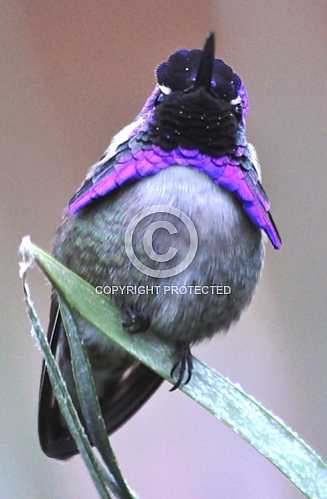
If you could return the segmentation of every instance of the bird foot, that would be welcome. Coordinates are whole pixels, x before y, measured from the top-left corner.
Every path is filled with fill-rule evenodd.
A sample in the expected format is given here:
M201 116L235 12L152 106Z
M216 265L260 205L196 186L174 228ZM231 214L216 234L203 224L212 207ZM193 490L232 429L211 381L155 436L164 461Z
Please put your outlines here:
M124 313L125 317L122 323L123 327L127 329L130 334L134 334L146 332L149 328L150 324L150 319L143 314L136 305L134 306L129 306L124 309Z
M191 353L189 344L183 344L177 346L176 352L178 356L178 360L173 366L170 373L172 379L178 370L177 381L169 391L173 391L179 388L183 383L184 387L191 380L193 368L192 354ZM186 380L184 380L186 374Z

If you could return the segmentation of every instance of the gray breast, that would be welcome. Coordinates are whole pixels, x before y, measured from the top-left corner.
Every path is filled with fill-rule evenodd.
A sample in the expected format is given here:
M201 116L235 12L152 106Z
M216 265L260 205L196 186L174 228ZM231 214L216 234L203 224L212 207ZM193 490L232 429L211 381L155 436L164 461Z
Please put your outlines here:
M264 255L261 232L248 220L234 196L215 185L207 175L189 167L174 166L123 188L99 202L64 220L57 233L54 249L55 255L94 286L139 286L148 286L146 293L130 294L120 291L113 297L118 306L133 305L150 317L152 333L173 341L182 340L194 343L221 330L226 330L233 321L237 320L245 306L250 302L259 277ZM154 205L166 206L168 212L172 209L181 211L194 225L198 239L197 250L193 259L182 272L168 276L166 271L182 262L190 251L190 235L184 220L172 213L160 212L144 215L144 210L151 210ZM165 277L154 276L135 267L125 250L125 235L133 220L143 209L143 215L133 231L132 248L137 261ZM231 290L231 294L217 294L219 284ZM150 224L155 230L146 231ZM145 234L152 236L145 240Z

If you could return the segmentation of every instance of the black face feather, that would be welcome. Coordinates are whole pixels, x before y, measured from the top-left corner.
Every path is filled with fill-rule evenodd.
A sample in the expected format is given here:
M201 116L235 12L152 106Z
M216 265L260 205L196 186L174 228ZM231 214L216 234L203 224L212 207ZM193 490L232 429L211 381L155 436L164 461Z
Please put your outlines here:
M235 147L240 115L232 105L224 100L213 96L202 88L185 94L179 91L173 92L165 97L163 102L156 107L150 127L152 141L167 151L180 146L190 149L198 149L203 153L218 157L233 152Z
M181 50L175 53L165 62L158 67L156 73L158 84L163 87L163 92L159 92L156 100L149 131L153 142L166 150L172 150L178 146L193 149L198 149L203 153L217 157L232 153L237 145L237 139L242 113L242 105L238 98L242 83L237 74L221 60L213 59L214 39L210 35L203 50Z

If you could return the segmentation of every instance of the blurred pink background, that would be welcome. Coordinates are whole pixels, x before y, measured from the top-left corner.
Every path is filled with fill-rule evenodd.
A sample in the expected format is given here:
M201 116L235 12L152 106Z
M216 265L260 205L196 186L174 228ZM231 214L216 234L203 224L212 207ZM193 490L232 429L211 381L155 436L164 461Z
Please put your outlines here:
M327 456L326 416L327 412L326 354L327 350L326 263L326 136L327 68L326 47L327 5L325 0L227 1L188 2L114 1L52 2L13 0L1 2L0 32L1 76L1 212L2 254L1 282L2 332L0 341L1 425L0 453L2 498L21 499L97 498L96 492L79 457L64 464L48 459L39 450L36 425L40 355L29 333L30 326L25 313L17 270L17 249L21 237L28 233L36 243L47 250L66 201L80 183L89 165L99 157L116 131L134 117L153 87L153 68L176 49L201 47L207 32L214 29L218 40L218 54L240 74L247 86L250 99L248 134L256 146L263 166L264 180L284 241L284 248L278 253L268 247L263 278L251 307L228 335L219 337L195 350L196 355L236 382L289 424L321 454ZM143 499L209 499L213 498L294 499L302 495L276 469L238 436L180 393L170 394L166 383L143 409L112 438L122 469L132 486ZM37 273L32 280L32 291L45 327L48 313L49 287Z

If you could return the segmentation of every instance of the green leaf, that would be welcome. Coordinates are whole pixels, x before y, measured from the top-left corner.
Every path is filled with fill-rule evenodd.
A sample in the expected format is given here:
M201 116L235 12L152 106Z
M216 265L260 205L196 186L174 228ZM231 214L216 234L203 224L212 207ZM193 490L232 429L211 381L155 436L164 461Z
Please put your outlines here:
M239 434L289 478L308 498L327 499L327 466L320 456L294 432L253 398L223 376L194 358L194 368L192 378L189 384L181 387L181 390L204 408ZM95 289L38 247L30 243L29 250L42 270L70 307L76 310L102 333L171 383L170 372L174 356L171 348L151 334L129 336L122 327L120 315L117 309L108 299L96 293Z
M78 449L87 467L101 499L110 499L111 497L107 488L107 483L112 484L114 489L115 484L112 480L111 476L105 473L101 465L95 456L90 443L82 425L56 361L52 353L48 342L38 318L32 301L26 279L26 271L28 265L21 264L21 276L23 280L24 296L28 314L33 328L33 334L43 354L51 383L62 414L65 419L68 428L76 443Z
M98 450L105 464L110 472L113 476L115 481L114 489L119 498L124 499L135 499L135 495L130 490L122 475L115 456L110 444L97 395L94 380L86 351L82 344L76 324L72 315L68 307L63 300L59 299L60 310L69 345L71 356L73 373L77 394L83 417L86 423L86 427L93 443Z

